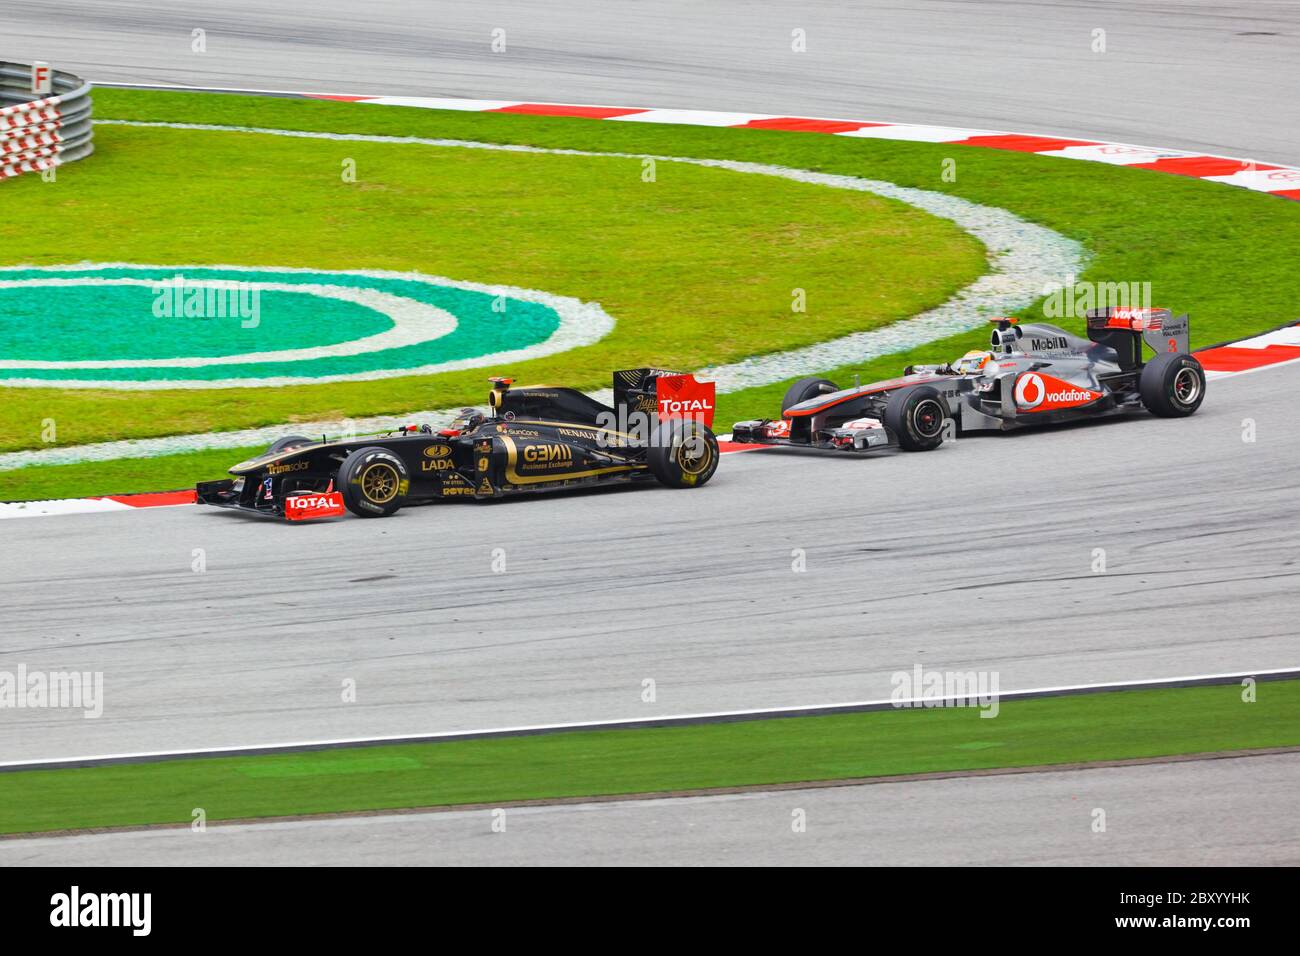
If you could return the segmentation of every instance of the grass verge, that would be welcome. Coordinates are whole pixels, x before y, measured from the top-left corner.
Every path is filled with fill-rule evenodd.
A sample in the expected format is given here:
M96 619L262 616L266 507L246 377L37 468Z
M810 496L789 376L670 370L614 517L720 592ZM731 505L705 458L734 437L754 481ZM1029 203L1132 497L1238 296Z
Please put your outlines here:
M649 183L636 159L541 154L189 130L100 126L95 158L65 171L53 186L36 178L7 184L5 222L0 224L0 263L38 265L95 262L413 271L483 284L522 287L599 303L617 324L597 344L501 368L523 381L609 386L610 370L648 364L690 368L745 358L756 349L788 349L887 323L940 303L988 270L984 247L952 223L871 194L676 163L659 163ZM41 433L52 419L64 444L126 439L483 402L490 367L459 372L287 387L144 391L8 388L0 405L0 451L42 447ZM0 353L18 356L109 359L170 356L194 348L191 338L224 320L226 352L249 353L284 348L285 324L298 347L314 342L303 313L268 314L252 329L236 319L158 318L146 293L99 316L94 304L107 290L63 290L51 308L48 288L2 289L15 319L0 327ZM807 313L791 314L794 289L817 290ZM507 336L482 343L482 354L514 347ZM328 341L327 315L315 333ZM83 350L69 354L66 342L80 342ZM353 167L356 182L341 179Z
M1143 757L1300 745L1300 681L1261 682L1257 701L1244 704L1238 685L1116 692L1004 702L996 719L981 718L974 709L903 710L652 729L557 733L550 735L411 745L365 747L306 754L185 760L108 767L0 773L0 833L190 822L193 809L202 807L210 820L683 790Z

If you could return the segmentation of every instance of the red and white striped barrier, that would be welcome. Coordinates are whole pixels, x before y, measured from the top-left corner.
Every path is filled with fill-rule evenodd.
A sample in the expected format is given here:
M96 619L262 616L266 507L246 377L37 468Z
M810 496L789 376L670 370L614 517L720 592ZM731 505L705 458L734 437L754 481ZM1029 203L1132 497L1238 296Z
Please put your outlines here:
M0 103L10 102L0 107L0 180L9 179L25 173L45 171L65 162L82 158L92 151L90 85L69 74L51 71L45 64L27 65L0 63ZM55 95L24 102L12 102L34 86L60 90Z

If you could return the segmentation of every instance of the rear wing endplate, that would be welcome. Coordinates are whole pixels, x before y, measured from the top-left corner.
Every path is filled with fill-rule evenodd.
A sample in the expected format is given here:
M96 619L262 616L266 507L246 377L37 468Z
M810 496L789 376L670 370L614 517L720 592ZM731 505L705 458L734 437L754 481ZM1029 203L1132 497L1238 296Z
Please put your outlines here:
M613 378L615 405L625 407L630 412L641 412L652 417L652 421L662 421L672 418L687 418L702 422L708 427L712 427L716 403L716 383L698 381L693 374L654 368L615 371Z
M1089 338L1097 342L1113 339L1116 333L1129 332L1139 336L1155 353L1190 353L1189 315L1185 314L1175 317L1168 308L1138 308L1113 306L1086 312ZM1133 357L1140 362L1140 353Z

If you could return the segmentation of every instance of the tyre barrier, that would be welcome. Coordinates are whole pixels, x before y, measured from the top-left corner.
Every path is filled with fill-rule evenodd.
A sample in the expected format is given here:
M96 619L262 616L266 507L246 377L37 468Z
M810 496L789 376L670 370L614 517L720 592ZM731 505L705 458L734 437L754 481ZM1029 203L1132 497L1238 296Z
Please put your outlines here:
M84 158L93 152L91 116L91 84L69 73L52 70L46 64L38 63L30 65L0 62L0 181L30 172L42 172L62 164ZM42 98L33 99L33 89L46 93Z

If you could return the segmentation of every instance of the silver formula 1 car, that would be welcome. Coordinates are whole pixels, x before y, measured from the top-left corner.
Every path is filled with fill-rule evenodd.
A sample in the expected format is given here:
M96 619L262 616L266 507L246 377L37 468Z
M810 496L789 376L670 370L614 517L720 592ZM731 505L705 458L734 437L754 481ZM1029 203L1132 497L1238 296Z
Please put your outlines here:
M808 378L795 382L784 396L781 418L739 422L732 429L733 442L855 452L895 445L912 452L938 448L949 431L1005 430L1148 410L1159 417L1179 417L1194 414L1204 398L1207 382L1201 365L1189 352L1189 322L1186 314L1175 318L1168 309L1109 308L1088 311L1086 340L1045 322L1021 324L1015 318L995 318L990 350L970 352L953 363L907 367L901 378L841 389L828 379ZM1143 343L1157 354L1147 360Z

